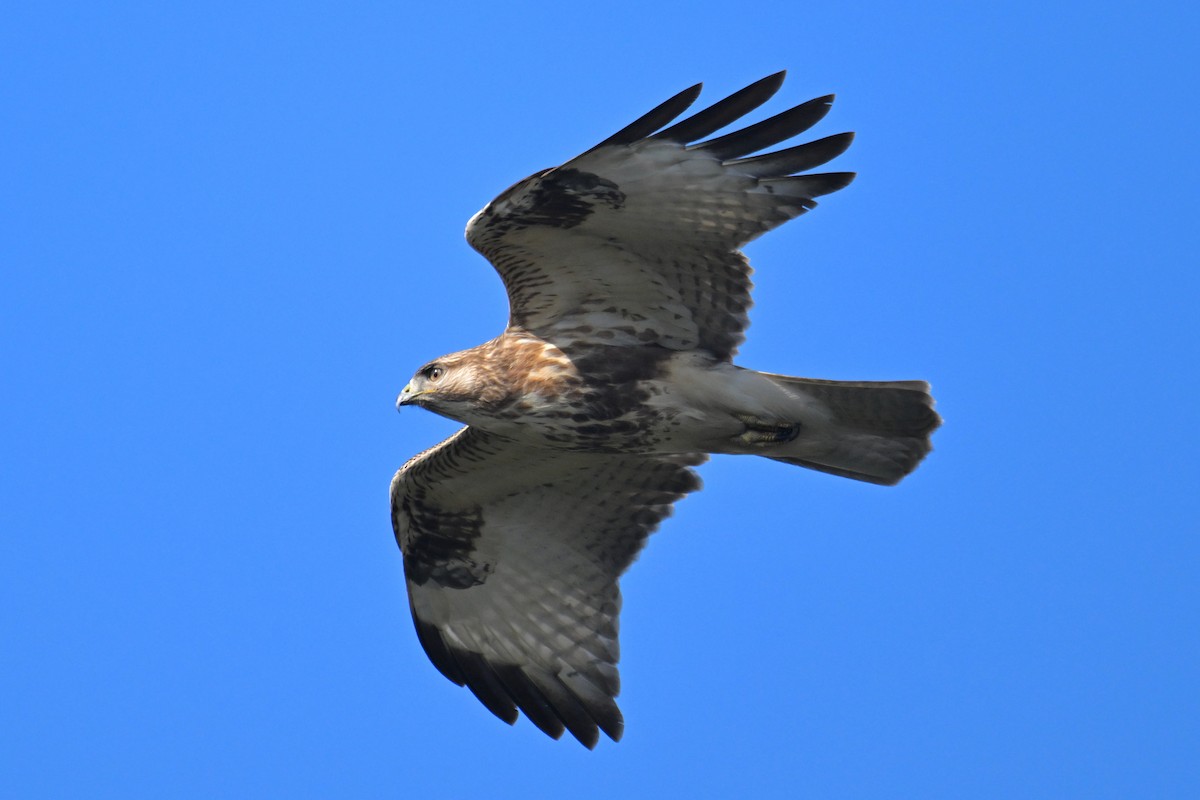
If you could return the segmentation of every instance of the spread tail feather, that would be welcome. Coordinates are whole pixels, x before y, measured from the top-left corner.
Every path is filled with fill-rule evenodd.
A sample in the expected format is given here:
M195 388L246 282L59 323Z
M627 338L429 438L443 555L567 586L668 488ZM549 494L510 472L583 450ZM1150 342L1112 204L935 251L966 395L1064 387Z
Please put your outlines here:
M820 380L759 373L793 394L799 394L818 401L829 415L829 423L815 436L806 436L802 430L795 441L778 445L777 454L763 452L765 456L787 463L876 484L893 485L914 470L931 449L930 436L942 421L933 408L934 402L925 381L896 381L888 382Z

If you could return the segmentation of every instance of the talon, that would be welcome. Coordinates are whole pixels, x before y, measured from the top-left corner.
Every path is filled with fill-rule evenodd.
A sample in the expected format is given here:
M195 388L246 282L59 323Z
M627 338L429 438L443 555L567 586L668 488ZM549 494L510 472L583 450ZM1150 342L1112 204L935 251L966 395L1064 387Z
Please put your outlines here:
M799 434L801 426L799 423L779 423L771 422L746 415L735 415L746 427L745 431L735 438L743 444L763 446L785 443L794 440Z

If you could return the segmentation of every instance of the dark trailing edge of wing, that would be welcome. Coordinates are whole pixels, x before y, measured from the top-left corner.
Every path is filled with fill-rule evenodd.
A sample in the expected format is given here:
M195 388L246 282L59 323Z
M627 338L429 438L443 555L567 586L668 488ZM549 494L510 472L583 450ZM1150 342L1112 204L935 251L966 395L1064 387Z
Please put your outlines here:
M686 119L649 137L655 139L663 139L683 144L690 143L709 135L722 128L762 105L774 95L782 84L787 71L781 71L756 82Z
M648 137L683 113L699 96L703 84L696 84L674 96L592 148L587 152L611 145L627 145Z

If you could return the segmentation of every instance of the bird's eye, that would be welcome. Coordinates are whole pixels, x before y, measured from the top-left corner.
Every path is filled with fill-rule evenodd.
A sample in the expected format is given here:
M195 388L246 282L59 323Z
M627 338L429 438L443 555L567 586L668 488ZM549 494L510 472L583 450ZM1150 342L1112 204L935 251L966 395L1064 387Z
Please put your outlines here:
M430 366L424 370L424 376L431 381L436 381L443 377L445 370L439 366Z

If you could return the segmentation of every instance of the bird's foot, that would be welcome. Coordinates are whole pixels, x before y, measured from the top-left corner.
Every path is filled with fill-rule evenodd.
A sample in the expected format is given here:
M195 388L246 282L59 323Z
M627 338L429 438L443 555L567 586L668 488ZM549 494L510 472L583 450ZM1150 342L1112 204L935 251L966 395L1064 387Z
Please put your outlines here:
M735 415L745 426L745 430L734 438L742 444L749 446L769 446L793 441L799 434L801 427L800 423L783 423L761 419L746 415Z

